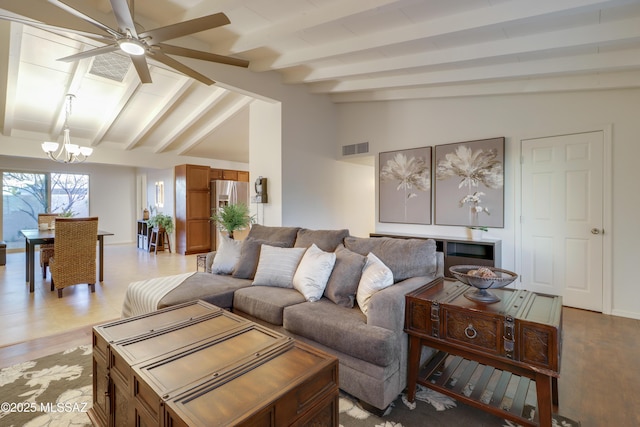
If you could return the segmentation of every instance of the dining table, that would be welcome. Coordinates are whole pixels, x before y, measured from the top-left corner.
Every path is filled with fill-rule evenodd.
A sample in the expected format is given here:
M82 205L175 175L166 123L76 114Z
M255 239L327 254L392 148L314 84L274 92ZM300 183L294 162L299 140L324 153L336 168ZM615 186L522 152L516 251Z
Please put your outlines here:
M24 229L19 231L25 238L25 261L26 267L25 272L26 276L26 280L29 284L30 292L34 292L35 270L35 249L37 245L49 244L53 244L55 239L55 229ZM115 235L111 232L103 230L98 230L97 236L98 246L98 257L99 281L103 282L104 246L104 237Z

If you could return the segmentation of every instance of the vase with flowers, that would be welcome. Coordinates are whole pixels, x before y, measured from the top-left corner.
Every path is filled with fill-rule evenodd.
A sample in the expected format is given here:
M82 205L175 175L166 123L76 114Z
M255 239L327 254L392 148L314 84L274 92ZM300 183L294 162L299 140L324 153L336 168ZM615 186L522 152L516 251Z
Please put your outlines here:
M473 240L477 241L478 240L482 240L483 232L487 232L489 228L482 226L468 226L467 228L469 237Z

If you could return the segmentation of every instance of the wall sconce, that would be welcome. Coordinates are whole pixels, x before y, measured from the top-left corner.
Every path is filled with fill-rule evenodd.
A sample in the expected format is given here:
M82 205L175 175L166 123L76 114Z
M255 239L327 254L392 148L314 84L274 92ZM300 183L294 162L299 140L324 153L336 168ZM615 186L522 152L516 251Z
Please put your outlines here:
M160 208L164 207L164 182L162 181L159 181L155 182L155 207Z

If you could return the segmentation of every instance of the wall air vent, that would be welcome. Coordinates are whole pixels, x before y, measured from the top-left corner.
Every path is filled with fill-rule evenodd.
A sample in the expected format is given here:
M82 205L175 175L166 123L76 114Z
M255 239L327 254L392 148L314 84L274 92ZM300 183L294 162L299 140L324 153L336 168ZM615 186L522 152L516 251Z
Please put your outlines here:
M94 57L89 73L90 74L109 79L114 81L121 82L123 81L130 67L131 63L131 59L117 53L112 52L106 54L98 55Z
M345 156L359 154L368 153L369 151L369 144L368 142L365 142L361 143L342 146L342 155Z

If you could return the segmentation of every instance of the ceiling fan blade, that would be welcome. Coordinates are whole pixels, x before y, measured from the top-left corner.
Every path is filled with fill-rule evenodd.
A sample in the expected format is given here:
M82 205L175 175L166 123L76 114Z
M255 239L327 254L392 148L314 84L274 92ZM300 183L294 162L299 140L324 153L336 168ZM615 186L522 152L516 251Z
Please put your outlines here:
M152 83L152 81L150 73L146 59L144 55L129 55L132 61L142 83Z
M64 33L68 34L70 33L79 35L96 40L113 42L113 38L102 35L63 27L59 27L42 23L41 22L25 19L15 17L11 17L0 15L0 19L14 22L30 26L44 30L49 31L56 33Z
M95 19L89 16L66 4L60 0L46 0L50 3L85 21L90 23L115 37L121 37L121 34L106 25Z
M188 35L229 24L231 22L223 12L214 14L170 25L143 32L138 37L145 38L149 37L148 44L152 45L160 43L166 40L169 40Z
M111 5L117 22L119 26L121 31L125 32L128 31L134 38L138 37L131 11L128 4L127 0L110 0Z
M207 85L211 85L216 82L187 66L157 50L153 50L149 52L153 59L155 59L172 68Z
M157 46L161 48L164 53L197 59L220 63L247 68L249 65L249 61L241 59L211 53L202 51L185 48L166 44L158 44Z
M91 57L102 54L104 54L119 50L119 47L116 43L111 45L103 46L76 54L61 58L58 59L58 61L69 62Z

